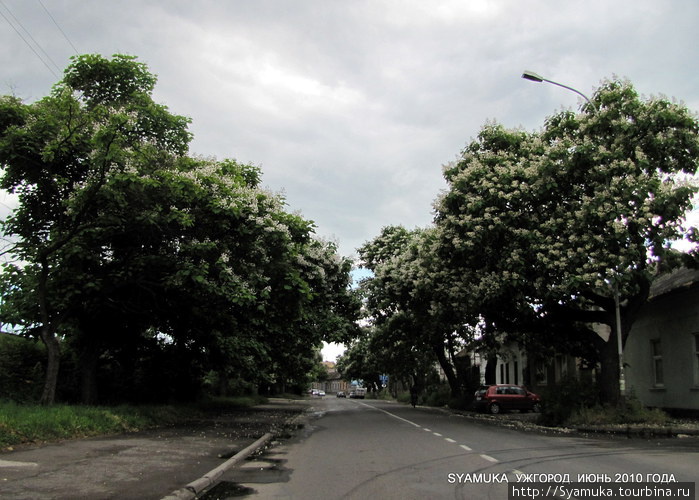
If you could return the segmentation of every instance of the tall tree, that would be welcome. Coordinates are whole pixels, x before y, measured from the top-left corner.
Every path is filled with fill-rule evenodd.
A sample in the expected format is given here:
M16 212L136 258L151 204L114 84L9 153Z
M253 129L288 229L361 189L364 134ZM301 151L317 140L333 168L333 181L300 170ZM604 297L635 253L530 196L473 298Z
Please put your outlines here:
M461 388L453 362L454 357L463 345L464 319L455 315L452 303L444 293L452 286L445 281L446 275L441 268L441 263L435 251L436 230L432 228L409 231L401 227L386 227L378 237L359 248L362 265L373 272L373 276L361 283L366 295L366 307L371 320L377 327L376 334L386 335L390 338L401 337L402 341L413 348L416 354L415 365L424 350L430 351L441 367L449 383L453 396L460 396Z
M156 104L150 97L156 80L143 64L128 56L115 56L110 60L93 54L75 58L49 96L34 103L24 104L14 97L0 98L0 164L3 170L0 187L16 194L20 205L3 223L3 233L16 241L13 250L15 257L25 263L26 273L34 276L37 310L32 322L38 329L48 352L47 375L41 402L49 404L54 401L60 358L60 342L56 334L66 320L67 312L59 297L51 294L55 272L60 269L61 254L68 252L73 241L94 226L95 201L112 176L140 164L186 154L190 135L187 129L189 120L169 113L166 107Z
M582 113L564 111L549 117L541 133L528 133L489 123L464 151L461 160L444 171L450 189L437 201L436 223L441 229L442 253L449 267L464 277L459 286L476 288L481 296L480 305L492 321L506 322L506 311L515 311L529 318L603 323L610 326L609 338L602 338L587 329L578 330L596 350L601 364L602 397L612 403L619 395L615 324L615 294L621 303L622 337L625 342L638 311L646 301L653 278L692 259L673 250L672 242L682 239L695 241L693 228L684 227L684 219L697 188L688 180L696 173L699 157L699 128L695 116L684 106L661 98L641 99L629 82L609 81L600 87Z

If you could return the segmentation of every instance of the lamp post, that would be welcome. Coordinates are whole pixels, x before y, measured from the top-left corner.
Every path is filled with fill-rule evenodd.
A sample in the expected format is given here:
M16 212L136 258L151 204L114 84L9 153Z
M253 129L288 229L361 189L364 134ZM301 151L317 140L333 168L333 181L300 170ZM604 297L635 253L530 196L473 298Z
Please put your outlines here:
M596 113L598 112L598 108L596 106L586 95L572 87L563 84L544 78L537 74L529 70L525 70L522 75L522 78L538 83L545 82L561 87L576 93L582 97L594 108Z
M621 326L620 303L618 286L615 282L614 288L615 316L619 370L619 389L622 401L625 395L625 379L623 355L622 334ZM522 75L522 78L528 80L539 83L546 82L566 89L576 93L585 99L592 107L596 114L600 111L595 104L584 94L576 89L571 87L545 78L529 70L525 70Z

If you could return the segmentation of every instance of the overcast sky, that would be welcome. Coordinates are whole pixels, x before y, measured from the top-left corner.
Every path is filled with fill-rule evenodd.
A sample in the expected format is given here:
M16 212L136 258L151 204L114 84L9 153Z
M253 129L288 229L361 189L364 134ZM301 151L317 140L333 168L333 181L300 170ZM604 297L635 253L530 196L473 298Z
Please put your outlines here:
M525 68L591 95L602 79L615 76L629 78L643 95L665 95L684 102L690 109L699 110L699 3L695 0L549 0L367 1L297 0L204 1L158 0L0 0L0 90L31 101L45 96L75 53L136 54L159 78L154 99L193 119L191 153L261 165L265 186L285 193L290 209L316 222L318 236L338 241L341 254L351 256L386 225L425 226L432 221L432 202L444 187L441 166L454 159L488 119L529 130L539 130L545 117L561 108L577 108L582 100L575 94L555 86L524 81L520 76ZM0 197L0 203L11 204L12 199Z
M454 159L488 119L529 130L540 129L545 117L562 107L577 108L581 102L576 94L551 85L528 82L519 77L525 68L590 94L605 76L628 77L643 95L662 94L682 100L693 110L699 110L699 1L591 0L570 2L521 0L400 1L278 0L262 1L0 0L0 93L13 93L29 101L46 96L74 53L129 54L138 56L159 78L154 97L176 113L192 117L192 153L261 165L265 186L285 193L290 209L316 222L318 235L338 241L341 253L350 256L385 225L426 226L432 221L432 202L444 186L441 165Z

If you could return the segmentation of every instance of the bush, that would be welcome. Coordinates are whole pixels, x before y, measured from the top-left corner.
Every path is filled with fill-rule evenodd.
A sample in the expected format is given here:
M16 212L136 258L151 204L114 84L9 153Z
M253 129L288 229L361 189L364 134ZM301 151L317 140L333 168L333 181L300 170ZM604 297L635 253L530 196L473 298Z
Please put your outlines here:
M607 407L599 405L589 408L580 408L569 418L568 423L572 425L602 425L635 424L664 425L668 420L668 415L660 409L655 408L653 409L645 408L641 403L634 395L630 395L626 400L625 405L619 408L615 407Z
M449 408L457 410L468 410L472 409L473 405L473 395L464 395L459 397L454 398L454 397L450 398L448 404Z
M35 402L39 400L43 389L44 375L44 363L46 358L45 349L42 343L19 336L0 334L0 399L10 400L18 402Z
M411 401L411 396L409 391L402 391L397 394L396 399L398 402L403 403L410 403Z
M599 393L595 384L592 384L587 381L583 381L570 377L566 377L554 386L542 393L542 411L539 416L538 423L545 426L557 426L565 424L576 411L585 408L590 408L599 405Z
M440 385L429 386L424 394L420 395L419 399L422 405L437 407L443 407L449 404L451 397L451 390L448 384L438 384Z

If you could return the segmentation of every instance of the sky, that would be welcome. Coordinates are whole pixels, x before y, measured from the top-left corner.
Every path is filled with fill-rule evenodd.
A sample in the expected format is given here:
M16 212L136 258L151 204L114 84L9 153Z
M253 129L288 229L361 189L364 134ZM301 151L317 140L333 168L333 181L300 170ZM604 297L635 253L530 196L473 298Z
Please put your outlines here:
M191 154L229 158L261 166L264 186L284 194L290 209L315 222L317 236L337 242L341 255L356 257L356 248L378 235L383 226L400 224L410 229L431 224L433 202L445 187L441 166L454 160L487 121L537 131L547 116L563 108L577 109L583 101L577 94L553 85L522 80L525 68L590 95L604 78L628 78L643 96L664 95L699 111L699 3L694 0L456 0L452 1L422 0L251 0L247 1L115 0L0 0L0 94L13 94L30 102L48 94L76 53L127 54L138 56L158 78L154 99L192 120ZM0 194L0 205L12 206L12 198Z

